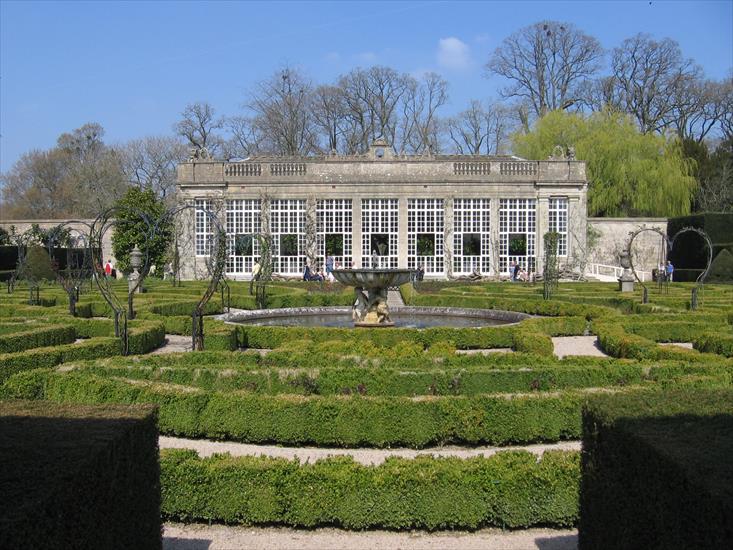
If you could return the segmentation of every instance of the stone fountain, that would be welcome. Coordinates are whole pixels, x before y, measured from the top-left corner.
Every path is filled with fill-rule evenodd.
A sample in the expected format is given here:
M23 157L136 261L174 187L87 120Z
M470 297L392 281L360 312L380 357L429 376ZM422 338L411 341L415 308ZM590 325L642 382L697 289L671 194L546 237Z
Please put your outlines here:
M345 285L354 287L355 301L352 310L352 316L355 326L362 327L389 327L394 325L390 317L387 299L388 288L397 286L411 281L412 271L407 269L393 269L366 268L362 269L354 269L334 270L333 274L336 280Z

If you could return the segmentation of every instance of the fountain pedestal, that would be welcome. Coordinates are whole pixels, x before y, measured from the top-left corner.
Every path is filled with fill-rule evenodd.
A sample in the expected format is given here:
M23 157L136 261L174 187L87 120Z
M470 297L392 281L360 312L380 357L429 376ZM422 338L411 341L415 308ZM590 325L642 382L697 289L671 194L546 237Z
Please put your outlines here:
M624 251L619 254L619 258L622 269L623 267L623 272L620 278L618 278L619 286L619 290L622 292L634 292L634 278L629 269L631 265L629 253Z
M356 269L354 270L336 270L332 272L336 280L345 285L354 287L355 300L352 310L352 316L355 326L361 327L381 328L395 326L391 319L387 299L388 287L398 286L411 280L412 271L396 269Z

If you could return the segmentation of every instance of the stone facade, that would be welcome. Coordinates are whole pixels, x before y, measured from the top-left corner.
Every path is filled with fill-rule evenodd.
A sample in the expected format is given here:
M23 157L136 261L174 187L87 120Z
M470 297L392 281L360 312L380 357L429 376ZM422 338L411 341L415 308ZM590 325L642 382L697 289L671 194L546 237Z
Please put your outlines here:
M271 236L276 273L294 277L302 273L306 260L319 265L330 255L344 267L370 265L370 257L377 250L380 266L414 269L421 264L427 277L444 278L478 271L485 275L507 274L510 261L516 261L529 270L542 270L543 235L552 228L563 235L559 261L571 264L577 250L585 249L587 185L585 163L572 160L527 161L513 157L467 156L397 156L384 142L375 142L368 153L358 156L335 156L299 158L252 158L239 162L222 162L198 157L178 166L178 199L199 207L188 211L181 225L180 252L183 279L205 276L209 240L213 231L207 210L216 213L228 236L230 254L227 277L248 279L260 249L251 234L263 234Z

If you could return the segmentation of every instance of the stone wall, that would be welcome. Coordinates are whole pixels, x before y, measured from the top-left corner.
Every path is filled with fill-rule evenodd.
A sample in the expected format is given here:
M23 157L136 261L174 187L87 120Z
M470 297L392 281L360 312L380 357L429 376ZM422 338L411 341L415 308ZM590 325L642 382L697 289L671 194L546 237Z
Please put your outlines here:
M16 233L21 234L30 229L36 223L40 228L45 230L56 227L61 224L69 222L71 220L61 219L35 219L33 220L0 220L0 227L9 232L13 226ZM102 249L103 256L105 260L110 259L114 267L117 263L112 251L112 237L114 226L103 236ZM92 224L94 220L88 219L77 220L83 223L70 223L68 226L71 230L73 236L77 234L75 229L87 236L88 233L88 227L84 223ZM118 271L118 277L122 276Z
M658 228L666 235L667 227L667 218L588 218L589 233L598 233L596 244L589 252L588 263L619 266L618 253L625 249L630 238L630 233L642 227ZM635 239L632 252L634 265L637 270L650 271L657 266L664 247L661 237L653 232L646 232L641 234Z

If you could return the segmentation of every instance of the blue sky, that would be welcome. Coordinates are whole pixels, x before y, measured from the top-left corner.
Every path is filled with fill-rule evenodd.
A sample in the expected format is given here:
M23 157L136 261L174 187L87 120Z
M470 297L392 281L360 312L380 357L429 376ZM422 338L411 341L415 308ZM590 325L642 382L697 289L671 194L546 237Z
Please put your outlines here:
M0 0L0 171L8 170L24 151L51 148L59 134L93 121L104 125L108 144L148 135L168 134L186 104L200 99L212 103L220 114L237 114L247 90L286 63L301 68L317 82L327 82L357 66L382 64L410 74L434 69L450 82L450 102L445 112L459 111L471 99L495 97L502 80L486 77L482 66L503 38L522 27L547 18L572 23L610 49L637 32L647 32L658 38L669 37L679 41L684 54L701 64L709 78L724 78L733 65L733 1L519 2L213 2L20 2Z

